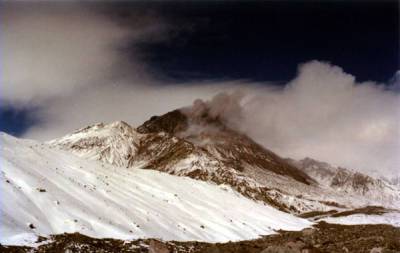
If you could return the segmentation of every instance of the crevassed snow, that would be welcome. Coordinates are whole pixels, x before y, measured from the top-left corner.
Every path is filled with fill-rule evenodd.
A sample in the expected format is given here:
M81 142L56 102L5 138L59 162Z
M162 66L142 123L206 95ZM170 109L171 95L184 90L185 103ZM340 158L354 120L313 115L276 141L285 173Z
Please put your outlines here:
M343 217L334 217L324 218L323 220L329 223L334 223L347 225L366 224L389 224L398 227L400 227L400 212L389 212L391 213L387 213L380 215L376 215L356 214L352 215Z
M107 237L129 239L152 237L167 240L194 240L215 242L249 239L272 233L277 229L299 230L312 224L311 222L277 210L271 207L247 199L227 186L219 186L205 182L170 175L156 171L133 168L129 169L87 160L57 149L49 145L15 138L4 134L0 134L1 153L0 158L0 224L0 244L30 244L35 240L36 236L69 232L78 232L95 237ZM29 228L31 223L35 228Z

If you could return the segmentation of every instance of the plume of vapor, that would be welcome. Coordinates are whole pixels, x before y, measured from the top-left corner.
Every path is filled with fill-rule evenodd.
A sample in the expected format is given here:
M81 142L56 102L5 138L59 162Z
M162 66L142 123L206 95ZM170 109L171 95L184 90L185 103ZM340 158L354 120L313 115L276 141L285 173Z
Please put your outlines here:
M0 102L19 107L38 106L41 124L33 125L23 137L45 140L58 137L75 129L101 121L124 120L134 125L139 125L151 116L186 106L199 98L192 109L194 113L201 113L206 106L213 117L221 119L230 127L244 132L259 143L281 155L295 158L312 157L339 165L366 170L378 169L383 173L400 173L400 158L399 93L374 82L356 83L355 77L328 63L314 61L300 65L297 77L282 88L273 88L267 85L236 80L220 82L214 81L171 85L155 79L140 60L140 52L131 51L127 60L121 47L130 42L151 40L165 33L165 27L155 18L138 16L133 20L146 23L130 27L123 27L108 16L89 9L73 6L68 8L38 7L22 11L23 6L1 3L2 31L1 35L2 63Z
M400 173L400 95L376 83L371 82L363 83L357 83L354 76L346 73L339 67L323 62L314 61L300 65L297 77L291 81L282 89L263 88L259 86L254 86L246 91L245 95L238 96L227 93L218 95L209 101L203 102L222 118L228 126L232 126L245 133L264 146L271 149L281 155L300 159L308 156L338 165L364 170L376 170L381 173Z
M207 117L212 120L217 120L228 121L232 124L241 119L242 115L242 106L239 104L244 95L243 91L238 89L239 88L230 93L222 92L217 94L211 98L211 100L205 102L201 99L196 99L191 106L187 108L183 108L183 111L188 114L192 118L200 118L207 113Z

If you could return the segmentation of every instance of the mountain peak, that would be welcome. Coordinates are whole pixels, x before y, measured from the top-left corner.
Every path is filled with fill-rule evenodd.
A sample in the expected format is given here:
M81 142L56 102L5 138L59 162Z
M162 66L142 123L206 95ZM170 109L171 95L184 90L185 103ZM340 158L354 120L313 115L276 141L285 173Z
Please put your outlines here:
M164 132L172 134L186 129L188 125L188 119L186 115L181 112L181 110L173 110L161 116L153 116L148 120L141 125L137 129L138 132L143 134L150 133Z
M65 149L71 150L78 155L86 158L104 161L115 165L127 167L128 166L130 159L136 154L139 140L139 135L133 127L123 121L116 121L109 124L99 123L83 128L61 138L50 141L48 144L60 146Z
M194 125L198 126L204 130L212 128L217 128L221 130L225 130L229 129L228 123L224 119L224 115L228 114L232 114L232 111L240 111L239 107L235 104L237 106L217 106L214 104L221 104L225 102L228 104L232 104L234 102L224 101L231 98L224 94L220 94L220 96L212 101L208 102L198 99L194 101L193 105L174 110L160 116L153 116L136 129L140 133L148 133L165 132L171 134L175 134L186 131L190 127Z
M79 134L92 134L96 132L98 133L106 131L111 131L109 130L118 131L124 133L126 133L134 131L134 128L127 123L123 121L117 121L107 124L106 124L102 122L93 124L83 128L81 128L66 136L71 136Z
M240 172L244 171L246 167L256 166L265 170L273 172L277 174L289 177L306 184L310 184L314 181L304 173L288 163L277 155L258 144L246 135L240 132L230 128L224 124L219 112L213 112L213 108L201 100L196 100L192 106L172 111L160 116L154 116L136 129L140 133L156 133L165 132L191 145L183 145L193 151L186 150L188 154L197 149L197 152L206 152L207 156L211 157L226 166Z
M124 121L115 121L109 124L112 127L123 128L127 128L132 127L129 124Z

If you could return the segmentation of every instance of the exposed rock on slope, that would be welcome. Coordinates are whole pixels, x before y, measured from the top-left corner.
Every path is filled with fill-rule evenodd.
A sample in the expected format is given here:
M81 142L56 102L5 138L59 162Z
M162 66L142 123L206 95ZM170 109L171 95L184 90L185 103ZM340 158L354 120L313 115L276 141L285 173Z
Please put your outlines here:
M222 123L218 118L214 118L209 115L206 107L199 115L194 115L190 113L185 114L178 110L173 111L158 117L153 117L137 128L139 133L160 133L164 132L176 136L202 151L207 153L213 156L225 166L229 167L241 172L248 166L253 166L274 172L274 173L290 177L305 184L309 184L313 181L304 173L288 163L272 152L262 147L245 135L231 129Z
M205 253L214 252L235 253L239 252L258 253L271 253L284 252L295 253L316 252L337 253L350 252L355 253L400 252L400 229L386 225L355 225L351 226L339 225L335 225L322 222L311 228L307 228L299 232L287 231L281 231L276 235L265 236L258 239L245 241L221 243L216 244L201 242L189 242L163 241L152 239L142 239L128 242L120 240L91 238L77 233L73 234L64 234L52 236L48 243L45 243L37 248L23 247L5 247L0 246L0 250L7 253L16 252L35 252L39 253L52 252L102 252L106 253L123 252L136 252L145 253L149 252L166 253Z
M173 134L187 129L188 125L188 118L179 110L175 110L165 114L161 116L154 116L137 128L137 131L144 134L151 133L165 132L171 134Z
M95 125L78 131L65 137L50 142L50 144L60 146L84 157L101 160L110 163L129 167L138 166L163 171L168 173L216 183L230 185L245 196L271 205L281 210L298 212L307 211L321 204L314 201L304 200L299 200L295 197L290 197L280 189L260 183L258 179L261 172L265 177L280 175L289 184L294 183L304 185L312 184L313 180L305 174L276 155L260 146L244 135L228 128L217 119L209 117L205 111L200 117L191 118L177 110L158 117L153 117L135 130L126 124L119 122L108 125ZM291 203L287 202L288 197L292 199ZM119 152L122 146L124 152Z
M399 191L386 186L378 187L381 183L377 181L370 181L370 177L359 174L353 174L350 180L346 171L330 170L329 165L324 164L313 171L313 166L307 166L307 160L300 162L280 158L279 156L259 145L244 134L230 128L218 114L211 113L208 106L204 103L196 106L173 111L160 116L154 116L136 129L131 127L125 123L119 122L108 125L97 125L80 130L63 138L52 141L51 144L70 150L81 156L99 160L126 167L138 167L158 170L172 174L231 186L246 197L264 202L286 212L302 213L313 211L328 211L334 209L355 208L367 205L400 205L395 196ZM365 194L376 188L375 194L371 197Z

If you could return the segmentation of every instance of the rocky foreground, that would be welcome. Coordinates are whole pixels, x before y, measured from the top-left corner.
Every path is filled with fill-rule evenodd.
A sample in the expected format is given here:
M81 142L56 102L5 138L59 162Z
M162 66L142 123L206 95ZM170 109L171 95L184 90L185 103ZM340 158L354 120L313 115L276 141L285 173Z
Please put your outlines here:
M277 234L263 237L255 240L221 243L185 242L168 241L166 242L154 239L143 239L132 241L127 241L111 239L98 239L89 237L78 233L55 235L48 238L39 238L38 247L34 248L22 246L0 246L1 252L74 252L139 252L162 253L183 252L187 253L202 252L208 252L217 253L221 252L276 253L309 253L326 252L333 253L337 252L384 253L389 253L400 252L400 229L389 225L338 225L321 222L312 227L297 232L289 231L281 231Z

